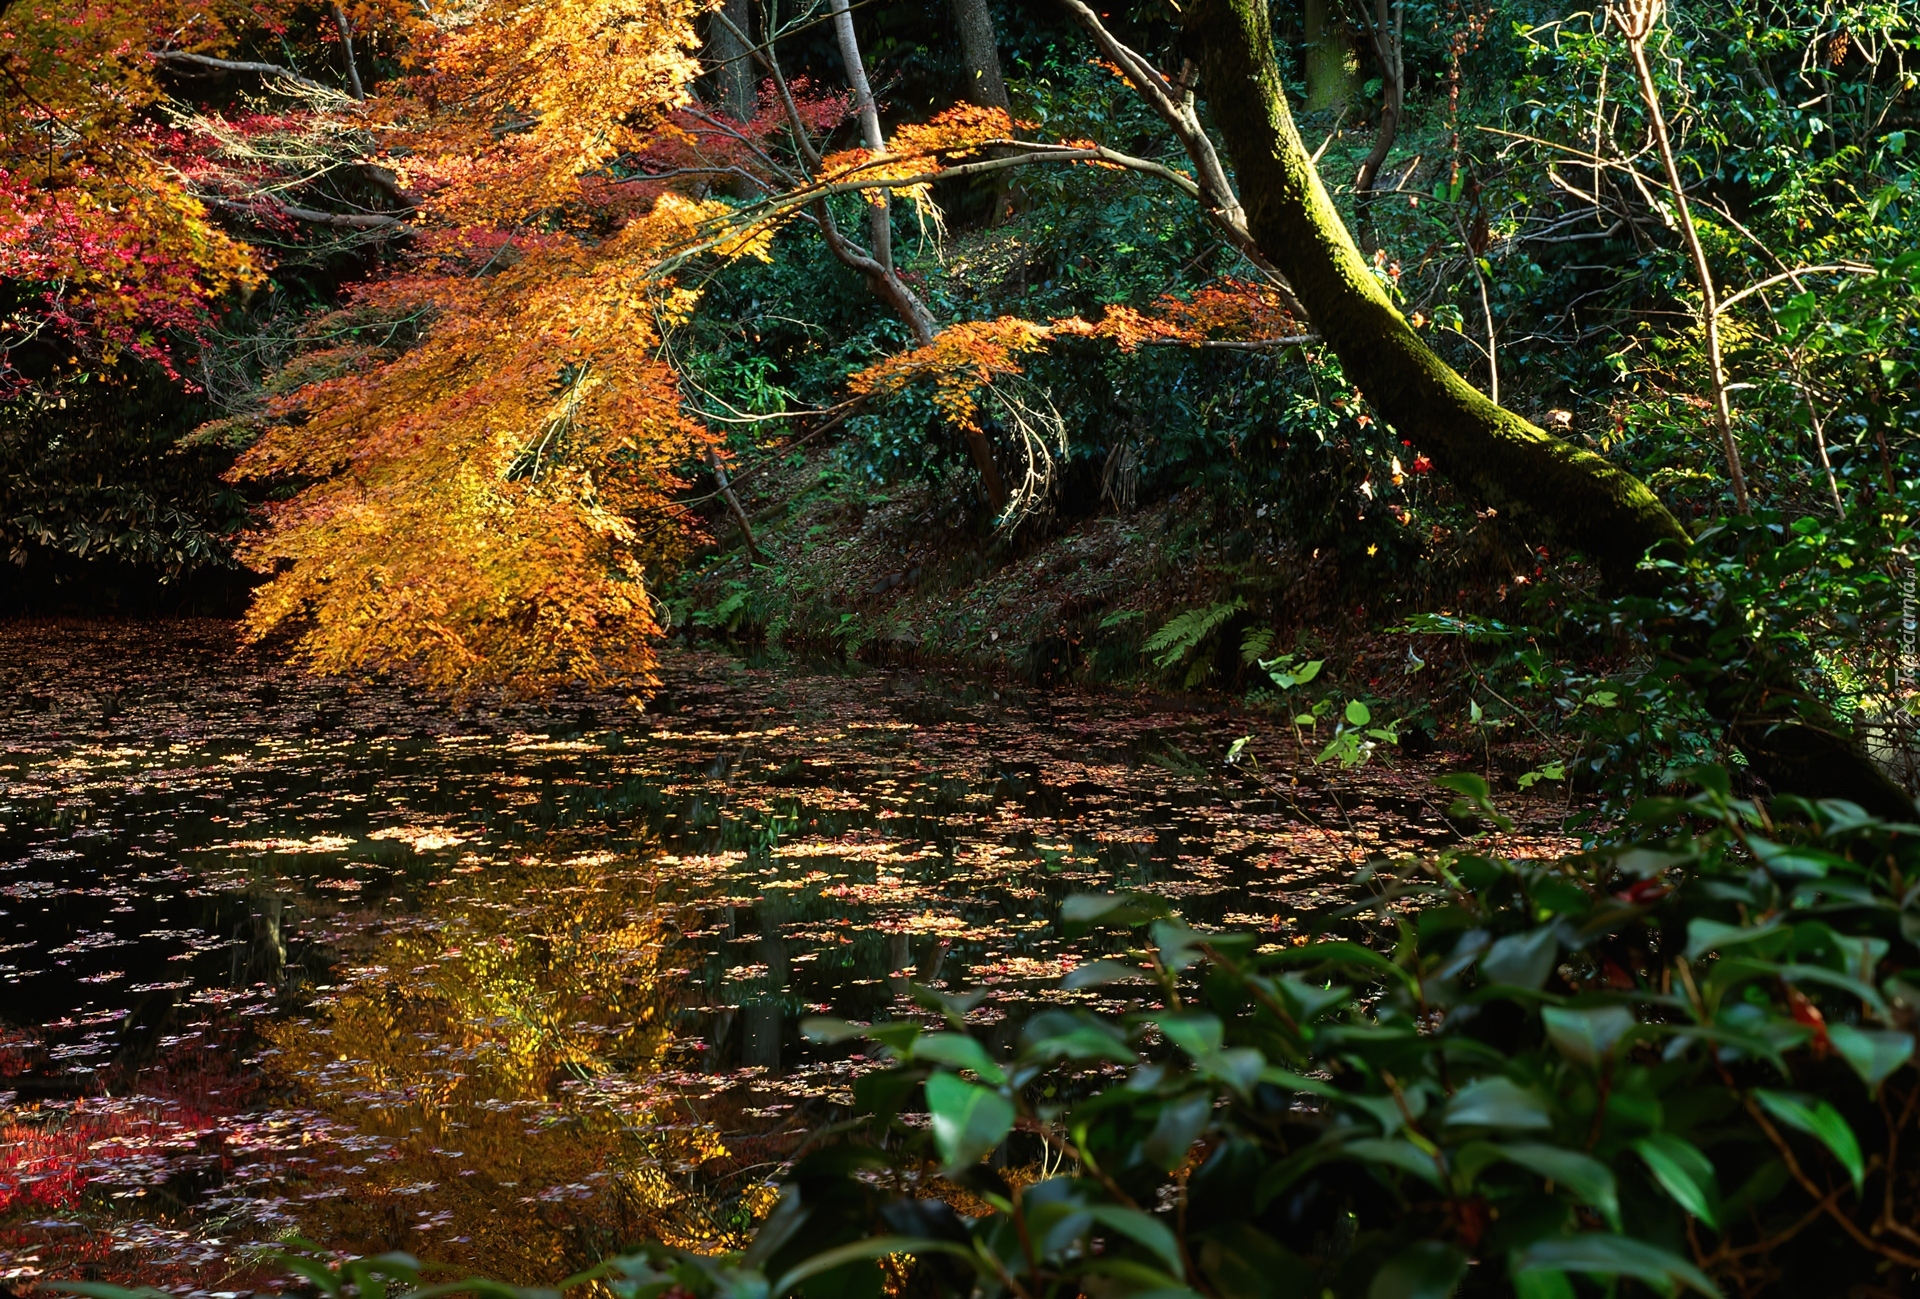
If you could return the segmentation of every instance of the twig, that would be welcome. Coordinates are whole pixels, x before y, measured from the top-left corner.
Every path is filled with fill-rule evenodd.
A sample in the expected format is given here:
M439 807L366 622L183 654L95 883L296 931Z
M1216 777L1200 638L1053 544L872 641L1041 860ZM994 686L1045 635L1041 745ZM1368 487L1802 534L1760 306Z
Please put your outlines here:
M1720 341L1715 287L1711 269L1689 208L1653 75L1646 54L1646 43L1661 12L1664 0L1626 0L1625 8L1613 7L1608 11L1625 36L1671 191L1680 230L1691 256L1702 297L1701 322L1705 331L1715 415L1725 454L1736 506L1742 515L1750 512L1747 487L1732 426L1727 380Z
M1783 282L1791 281L1799 288L1799 277L1805 275L1836 273L1870 276L1879 274L1879 268L1864 263L1845 262L1792 269L1775 275L1747 287L1719 301L1715 311L1722 314L1735 303Z
M1920 1269L1920 1258L1876 1241L1856 1224L1850 1216L1839 1209L1834 1193L1823 1193L1802 1168L1792 1149L1751 1096L1744 1096L1745 1108L1780 1154L1790 1174L1801 1186L1856 1243L1904 1267Z
M364 101L366 96L357 67L352 37L352 29L348 18L339 3L332 3L329 8L342 39L351 96L357 101Z

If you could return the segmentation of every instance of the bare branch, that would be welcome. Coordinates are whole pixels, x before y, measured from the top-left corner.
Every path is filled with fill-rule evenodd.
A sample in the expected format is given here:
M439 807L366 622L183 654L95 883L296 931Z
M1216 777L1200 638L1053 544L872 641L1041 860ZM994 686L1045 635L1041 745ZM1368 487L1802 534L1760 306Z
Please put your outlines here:
M155 51L150 56L157 62L183 71L198 70L206 74L222 74L243 73L277 78L331 95L339 95L338 91L280 65L261 62L229 60L182 51Z
M775 58L771 41L764 46L754 45L744 32L726 16L723 10L715 10L712 17L736 35L774 80L786 111L797 150L808 169L817 169L821 162L821 156L813 145L788 84Z
M1799 289L1798 277L1806 275L1837 273L1865 276L1878 275L1878 268L1863 263L1845 262L1800 268L1786 271L1749 286L1719 301L1716 308L1716 313L1723 313L1736 302L1783 282L1793 281Z
M1109 32L1093 9L1081 0L1062 0L1063 5L1109 57L1119 65L1157 114L1168 124L1194 163L1202 191L1223 221L1244 229L1244 212L1211 140L1200 125L1191 90L1183 86L1177 90L1146 58L1121 42Z
M339 3L332 3L329 9L342 39L350 90L355 101L364 101L366 97L357 66L353 44L351 23Z
M226 210L256 216L282 216L302 223L340 229L369 230L394 229L396 233L411 234L411 229L401 217L382 214L337 214L276 201L269 203L247 202L206 195L196 195L201 202Z

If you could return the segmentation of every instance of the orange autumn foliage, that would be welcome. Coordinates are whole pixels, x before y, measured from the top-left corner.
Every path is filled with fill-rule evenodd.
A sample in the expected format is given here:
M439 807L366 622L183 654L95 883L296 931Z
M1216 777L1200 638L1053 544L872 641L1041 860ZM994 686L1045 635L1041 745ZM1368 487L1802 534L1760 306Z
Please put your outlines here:
M940 113L924 123L906 123L896 129L884 153L856 147L829 155L822 160L817 179L824 184L855 180L868 183L926 175L938 169L940 164L978 152L985 144L1012 139L1017 125L1004 109L964 104ZM913 186L897 192L916 193L926 187Z
M1301 328L1276 291L1265 286L1229 279L1200 290L1187 300L1164 294L1149 311L1110 304L1098 323L1075 317L1056 318L1044 325L1013 317L960 323L940 332L930 344L886 359L851 376L848 387L858 396L889 397L920 381L933 383L935 406L960 430L979 431L981 394L999 378L1024 373L1020 358L1039 350L1057 336L1109 341L1125 352L1146 344L1199 344L1210 341L1260 342L1299 336Z
M1301 335L1304 326L1287 308L1278 291L1268 286L1225 278L1216 285L1207 286L1186 299L1164 294L1147 312L1119 305L1108 305L1100 322L1092 324L1076 319L1054 321L1055 332L1108 340L1126 352L1144 344L1197 344L1209 341L1259 342Z
M415 53L422 71L375 104L389 125L393 168L405 186L426 198L430 217L442 225L516 227L536 217L586 219L606 195L593 174L611 160L645 146L652 128L688 98L687 88L699 72L693 19L700 6L685 0L556 0L532 6L505 0L483 0L449 14Z
M848 386L857 396L891 396L923 378L934 383L934 403L954 426L964 430L980 431L980 392L1000 377L1023 373L1018 357L1041 349L1051 332L1050 328L1010 316L995 320L964 322L941 331L930 344L886 359L852 376Z
M299 657L320 672L402 671L434 687L541 689L569 680L647 685L661 624L647 583L699 536L694 519L675 503L680 468L706 453L715 440L683 414L675 373L659 355L662 327L685 315L694 299L661 273L662 258L710 224L721 206L653 188L637 195L595 173L686 98L694 6L675 0L572 0L536 7L486 0L417 46L418 75L369 106L403 156L389 161L425 201L411 265L367 287L313 334L351 340L305 357L278 382L262 438L237 464L235 476L301 484L242 550L269 577L246 620L253 636L292 632Z

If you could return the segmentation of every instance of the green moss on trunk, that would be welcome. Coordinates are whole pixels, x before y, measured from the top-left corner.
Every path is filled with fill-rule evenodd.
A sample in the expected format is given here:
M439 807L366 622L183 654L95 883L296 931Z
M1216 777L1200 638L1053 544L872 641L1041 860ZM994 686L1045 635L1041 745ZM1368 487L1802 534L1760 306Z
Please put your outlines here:
M1376 410L1466 492L1502 510L1524 515L1549 538L1594 557L1615 584L1625 584L1650 546L1687 543L1684 528L1641 481L1596 455L1561 440L1487 399L1425 345L1370 272L1332 202L1295 127L1274 60L1266 6L1261 0L1194 0L1185 27L1196 41L1210 102L1238 176L1251 234L1290 281L1310 317Z
M1275 62L1266 0L1190 0L1183 23L1202 69L1203 83L1237 175L1250 232L1262 252L1288 277L1302 305L1370 403L1404 437L1431 456L1437 469L1472 496L1526 519L1548 537L1595 559L1615 591L1657 579L1636 570L1649 549L1687 546L1688 533L1643 483L1600 457L1556 438L1483 396L1423 343L1366 266L1298 135ZM1798 683L1796 674L1758 646L1747 645L1748 661L1738 672L1723 671L1710 651L1714 628L1703 624L1676 631L1675 658L1706 667L1700 695L1760 775L1777 791L1855 800L1881 816L1912 817L1913 803Z

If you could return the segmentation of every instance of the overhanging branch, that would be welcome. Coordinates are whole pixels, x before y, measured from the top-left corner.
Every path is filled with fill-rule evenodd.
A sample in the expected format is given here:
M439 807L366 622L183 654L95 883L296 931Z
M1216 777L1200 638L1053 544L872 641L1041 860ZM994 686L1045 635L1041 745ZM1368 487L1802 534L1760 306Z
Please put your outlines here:
M158 63L183 71L198 72L204 75L249 74L278 78L329 95L339 95L343 93L280 65L262 62L231 60L181 51L154 51L150 56Z

